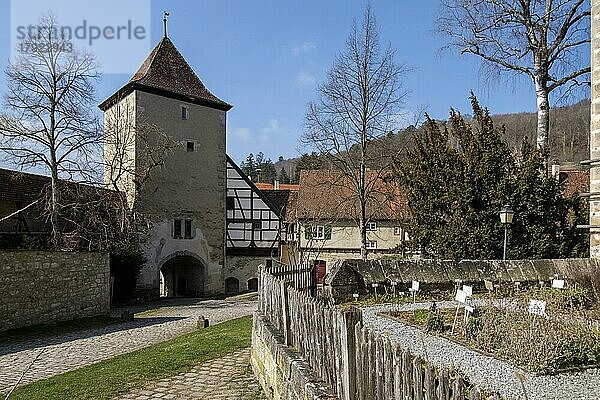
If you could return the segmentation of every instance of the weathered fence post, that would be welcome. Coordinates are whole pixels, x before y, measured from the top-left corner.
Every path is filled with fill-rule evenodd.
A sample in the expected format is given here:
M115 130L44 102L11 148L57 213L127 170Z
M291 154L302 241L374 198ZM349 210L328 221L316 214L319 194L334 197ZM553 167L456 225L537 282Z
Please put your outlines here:
M458 376L455 380L454 382L453 389L453 393L452 400L464 400L465 396L464 389L464 383L462 377Z
M443 368L439 371L438 397L438 400L449 400L449 375L447 369Z
M290 315L288 296L288 289L289 283L283 279L280 283L281 287L281 294L283 325L283 330L285 345L289 346L291 343Z
M420 357L416 357L413 361L413 400L423 400L423 363Z
M436 400L435 385L435 369L432 365L428 365L425 371L425 391L424 395L425 400Z
M357 398L357 387L356 389L357 374L356 363L359 356L357 351L356 328L357 324L362 327L362 312L359 308L352 307L342 313L341 326L340 325L341 335L340 334L341 341L340 345L341 355L341 371L342 375L340 378L342 385L343 400L353 400Z

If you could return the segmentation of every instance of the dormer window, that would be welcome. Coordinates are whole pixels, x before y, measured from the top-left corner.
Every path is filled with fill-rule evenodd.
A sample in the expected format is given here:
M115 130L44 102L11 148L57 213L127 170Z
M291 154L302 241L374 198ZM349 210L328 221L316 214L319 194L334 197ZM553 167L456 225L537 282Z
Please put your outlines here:
M181 116L182 120L187 120L189 116L189 111L187 106L181 106Z

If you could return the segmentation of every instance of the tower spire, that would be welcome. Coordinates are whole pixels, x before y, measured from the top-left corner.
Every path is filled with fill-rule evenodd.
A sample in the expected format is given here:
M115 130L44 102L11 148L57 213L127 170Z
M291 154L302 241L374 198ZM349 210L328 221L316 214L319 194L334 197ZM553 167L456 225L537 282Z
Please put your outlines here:
M163 20L164 30L164 37L167 38L167 18L170 14L169 12L165 11L164 12Z

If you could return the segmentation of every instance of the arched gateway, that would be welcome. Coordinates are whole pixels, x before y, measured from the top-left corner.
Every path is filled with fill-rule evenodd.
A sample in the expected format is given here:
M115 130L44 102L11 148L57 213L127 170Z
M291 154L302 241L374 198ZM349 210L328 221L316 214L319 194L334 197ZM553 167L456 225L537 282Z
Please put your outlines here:
M203 261L198 257L187 252L176 253L168 257L161 263L160 272L160 295L163 297L180 297L185 296L196 297L204 295L205 267Z

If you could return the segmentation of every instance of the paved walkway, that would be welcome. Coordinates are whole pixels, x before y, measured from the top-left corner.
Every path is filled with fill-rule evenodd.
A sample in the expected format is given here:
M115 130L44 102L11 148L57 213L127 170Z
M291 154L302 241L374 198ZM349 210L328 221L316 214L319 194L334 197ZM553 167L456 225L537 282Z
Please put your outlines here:
M194 399L213 400L266 400L261 388L252 373L249 362L249 349L244 349L218 359L210 360L193 368L191 371L167 378L162 379L149 385L142 389L134 391L117 399L121 400L175 399L180 400Z
M222 300L170 299L149 305L132 308L133 312L147 311L131 322L114 324L105 327L92 329L46 338L0 345L0 393L7 393L34 359L38 358L21 381L21 385L53 376L170 339L195 329L198 317L202 315L213 324L245 315L250 315L256 307L256 296ZM115 309L115 313L119 314L125 309Z

